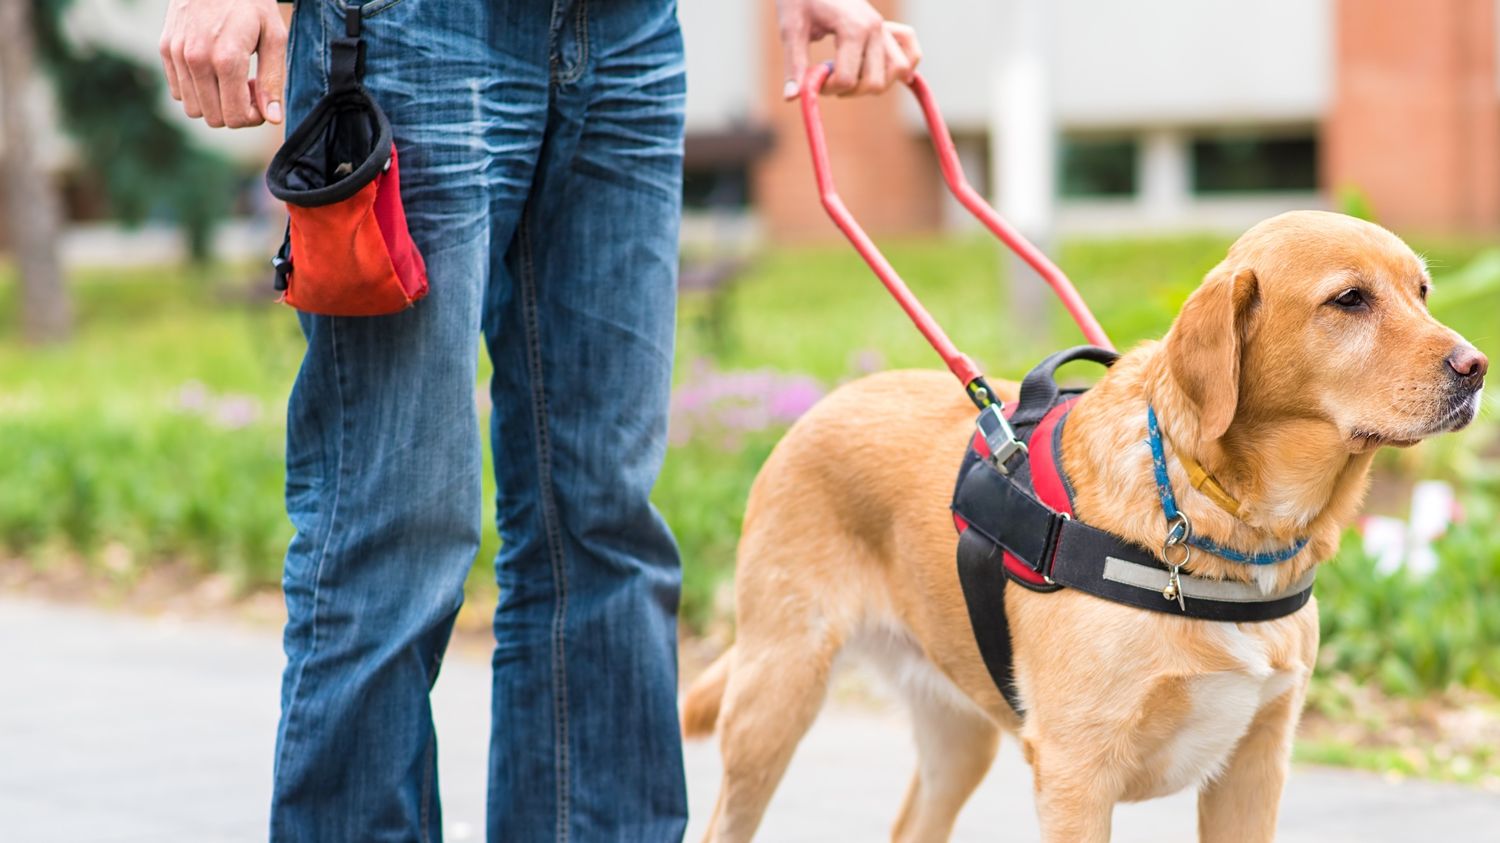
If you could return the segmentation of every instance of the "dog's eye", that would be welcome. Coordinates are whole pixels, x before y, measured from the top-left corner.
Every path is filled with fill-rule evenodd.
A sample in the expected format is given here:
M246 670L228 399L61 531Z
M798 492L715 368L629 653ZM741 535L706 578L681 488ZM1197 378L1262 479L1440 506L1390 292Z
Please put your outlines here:
M1367 301L1362 291L1356 288L1350 288L1331 300L1331 303L1345 309L1357 309L1366 305Z
M1427 300L1429 291L1429 285L1424 283L1420 288L1420 295L1421 299L1425 302Z

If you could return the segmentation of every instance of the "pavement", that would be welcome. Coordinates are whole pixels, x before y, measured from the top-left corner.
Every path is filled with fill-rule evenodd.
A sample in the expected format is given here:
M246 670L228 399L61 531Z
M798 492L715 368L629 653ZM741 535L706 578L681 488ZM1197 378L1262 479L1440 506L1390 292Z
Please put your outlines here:
M139 841L250 841L264 840L282 657L278 632L262 626L135 615L0 596L0 840L79 843ZM885 841L916 758L907 729L896 709L834 701L803 741L757 838L766 841ZM1362 772L1297 767L1284 796L1278 840L1290 843L1437 841L1500 841L1500 795L1474 789L1415 781L1393 782ZM435 695L445 830L449 841L482 841L489 689L487 662L481 653L458 650L447 659ZM1036 841L1030 774L1012 743L1005 743L996 765L960 817L955 841ZM1196 839L1193 795L1120 806L1114 814L1114 840L1166 843ZM698 840L719 786L719 761L713 741L686 746L690 813L689 840Z

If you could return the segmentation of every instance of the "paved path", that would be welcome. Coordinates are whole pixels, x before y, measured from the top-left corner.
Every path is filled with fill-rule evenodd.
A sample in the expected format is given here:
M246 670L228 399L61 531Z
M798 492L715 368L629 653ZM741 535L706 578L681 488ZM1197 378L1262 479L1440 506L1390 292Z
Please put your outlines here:
M126 616L0 597L0 840L81 843L116 841L252 841L264 838L281 655L278 635L266 629ZM807 737L769 811L761 841L874 841L886 839L915 756L901 718L838 705L829 709ZM1298 768L1285 795L1280 840L1286 843L1360 841L1500 841L1500 796L1464 788L1413 782L1394 784L1360 773ZM488 692L487 664L478 655L457 653L448 659L435 695L447 835L449 841L482 840ZM1037 839L1028 771L1010 745L962 815L956 841L1028 841ZM1115 841L1192 841L1195 822L1191 795L1120 807L1115 814ZM697 839L718 787L718 758L712 742L688 746L687 757L691 811L690 841Z

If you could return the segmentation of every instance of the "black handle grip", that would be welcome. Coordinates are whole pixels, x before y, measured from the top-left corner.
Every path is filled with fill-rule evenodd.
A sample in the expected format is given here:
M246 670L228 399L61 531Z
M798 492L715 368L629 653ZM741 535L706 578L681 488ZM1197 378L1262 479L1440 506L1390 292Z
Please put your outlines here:
M1035 424L1057 403L1060 393L1056 380L1056 372L1059 367L1075 360L1086 360L1110 366L1119 358L1119 354L1108 349L1085 345L1058 351L1047 357L1029 372L1021 382L1017 409L1010 420L1013 427Z

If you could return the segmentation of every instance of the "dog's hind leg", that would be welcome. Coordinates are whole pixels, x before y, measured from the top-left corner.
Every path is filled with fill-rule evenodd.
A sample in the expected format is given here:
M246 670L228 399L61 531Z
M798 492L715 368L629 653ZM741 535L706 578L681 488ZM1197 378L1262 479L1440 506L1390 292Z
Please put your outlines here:
M918 765L891 836L894 843L913 843L948 840L959 811L989 770L998 748L999 728L989 717L964 701L943 699L927 689L907 689L918 754Z
M718 724L723 768L720 792L705 838L706 843L735 843L751 840L801 738L815 719L824 701L832 662L842 642L825 638L814 648L793 647L791 639L779 637L774 647L770 641L748 642L743 638L736 643Z

